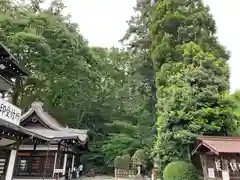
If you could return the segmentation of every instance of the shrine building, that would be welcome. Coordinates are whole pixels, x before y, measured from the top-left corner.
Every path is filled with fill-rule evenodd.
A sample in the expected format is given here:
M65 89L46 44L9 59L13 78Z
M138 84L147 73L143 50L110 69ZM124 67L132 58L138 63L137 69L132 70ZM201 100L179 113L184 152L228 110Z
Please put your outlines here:
M69 170L72 171L75 165L79 165L80 157L84 151L87 147L87 140L88 138L86 130L74 129L62 126L61 124L45 111L42 102L33 102L28 112L27 112L22 116L20 121L20 125L34 133L43 135L46 138L51 140L46 143L36 143L30 142L20 146L17 155L16 163L14 170L13 179L52 179L57 176L64 179L65 175Z
M11 180L12 178L15 161L16 155L18 149L20 144L31 142L38 143L46 143L49 139L39 134L37 134L19 125L21 116L21 109L17 107L11 103L11 96L12 90L15 85L16 78L22 78L27 75L27 74L23 67L21 67L19 63L8 50L5 46L0 43L0 104L0 178L2 179Z
M87 140L88 138L86 130L73 129L65 127L60 124L51 116L45 110L41 102L33 102L29 111L22 115L21 109L12 104L11 96L17 81L27 76L27 72L19 63L5 46L0 43L0 179L4 180L21 179L21 180L28 179L56 179L56 175L60 179L64 179L67 172L72 170L74 166L78 164L80 159L79 158L87 146Z
M215 136L199 136L197 139L197 145L196 149L192 153L195 157L197 154L200 158L202 173L204 180L235 180L240 179L240 137Z

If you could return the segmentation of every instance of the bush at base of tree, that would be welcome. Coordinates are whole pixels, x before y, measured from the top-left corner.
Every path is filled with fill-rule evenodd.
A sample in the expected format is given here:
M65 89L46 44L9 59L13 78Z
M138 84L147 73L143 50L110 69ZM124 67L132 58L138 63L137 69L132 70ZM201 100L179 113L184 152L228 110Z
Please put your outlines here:
M123 158L121 156L117 156L115 159L114 164L116 169L124 169L125 166Z
M132 164L130 155L123 155L122 157L124 164L124 168L125 170L129 170Z
M198 175L195 167L190 163L188 163L184 161L176 161L169 163L165 168L163 174L163 180L199 180L199 176Z
M134 153L133 160L133 164L136 166L141 166L139 165L145 166L146 164L146 162L147 158L144 150L143 149L139 149Z

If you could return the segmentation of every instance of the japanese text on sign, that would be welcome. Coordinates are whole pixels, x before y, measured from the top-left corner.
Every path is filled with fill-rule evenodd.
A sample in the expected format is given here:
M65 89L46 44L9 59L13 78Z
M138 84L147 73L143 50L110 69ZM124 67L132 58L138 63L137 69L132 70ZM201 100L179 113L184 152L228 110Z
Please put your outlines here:
M20 109L12 104L8 102L1 98L0 99L0 119L2 119L9 122L19 125L20 121L21 113L21 109Z
M240 169L240 163L237 163L235 159L230 159L232 160L227 160L228 164L228 166L229 166L231 171L236 172L234 171L239 171ZM220 159L215 159L215 164L217 172L218 171L222 171L222 164Z

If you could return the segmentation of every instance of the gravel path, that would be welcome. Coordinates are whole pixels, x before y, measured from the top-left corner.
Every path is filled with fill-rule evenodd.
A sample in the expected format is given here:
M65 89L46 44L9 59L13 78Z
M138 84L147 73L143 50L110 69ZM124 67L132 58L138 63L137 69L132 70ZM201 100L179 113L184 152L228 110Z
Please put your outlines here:
M95 177L85 177L79 179L81 180L114 180L114 178L110 176L97 176Z
M78 179L81 180L129 180L131 179L122 178L118 178L114 179L116 178L109 176L97 176L95 177L85 177ZM150 180L150 178L148 179Z
M115 179L114 177L108 176L98 176L94 177L84 177L79 179L82 180L128 180L130 179L119 178Z

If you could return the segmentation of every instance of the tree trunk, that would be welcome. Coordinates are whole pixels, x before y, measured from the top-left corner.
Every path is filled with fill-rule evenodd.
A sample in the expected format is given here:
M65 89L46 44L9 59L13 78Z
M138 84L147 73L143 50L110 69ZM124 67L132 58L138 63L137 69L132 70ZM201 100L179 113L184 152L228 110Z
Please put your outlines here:
M21 86L21 78L19 75L17 78L16 76L15 86L12 96L12 104L13 104L17 106L18 104L18 99L20 94Z

